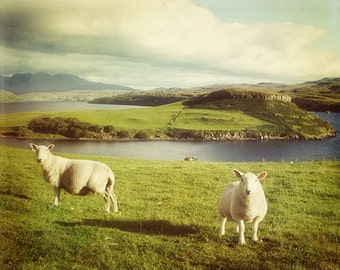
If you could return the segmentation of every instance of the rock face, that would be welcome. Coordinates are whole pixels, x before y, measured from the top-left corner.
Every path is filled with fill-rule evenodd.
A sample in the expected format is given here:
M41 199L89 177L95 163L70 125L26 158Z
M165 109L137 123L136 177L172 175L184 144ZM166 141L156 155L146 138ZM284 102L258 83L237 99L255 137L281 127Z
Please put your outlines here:
M282 94L276 93L257 91L253 91L241 89L242 90L236 89L224 89L226 90L222 90L216 91L211 93L206 96L206 100L214 100L227 99L240 98L245 99L266 100L278 100L286 102L290 102L293 100L290 96Z

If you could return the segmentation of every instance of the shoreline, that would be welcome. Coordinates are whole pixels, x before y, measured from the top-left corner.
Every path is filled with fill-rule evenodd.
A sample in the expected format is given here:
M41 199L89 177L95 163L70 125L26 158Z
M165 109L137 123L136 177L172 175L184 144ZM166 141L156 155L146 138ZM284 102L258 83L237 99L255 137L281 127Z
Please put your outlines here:
M107 138L109 137L103 138L86 138L50 137L28 136L8 136L0 134L1 139L23 139L29 140L27 139L38 140L56 140L56 141L60 140L67 141L92 141L115 142L119 142L142 141L184 141L199 142L208 141L212 142L214 141L218 142L229 141L259 141L282 140L290 140L294 141L299 140L308 141L323 140L330 139L336 137L336 134L322 137L315 137L311 138L299 137L298 135L294 136L284 136L282 137L278 136L272 137L274 136L268 136L260 138L248 137L238 136L218 138L214 137L214 138L205 139L185 138L168 137L162 138L155 137L142 139L138 138Z

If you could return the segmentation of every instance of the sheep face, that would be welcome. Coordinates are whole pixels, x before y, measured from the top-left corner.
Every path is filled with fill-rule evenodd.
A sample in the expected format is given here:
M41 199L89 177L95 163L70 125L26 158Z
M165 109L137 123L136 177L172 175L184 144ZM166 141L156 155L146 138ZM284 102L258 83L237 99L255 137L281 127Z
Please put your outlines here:
M267 173L268 172L261 172L260 174L256 175L252 173L247 173L245 174L235 169L234 170L233 172L236 177L240 178L241 181L240 182L242 188L245 194L248 196L252 195L252 193L256 192L260 184L258 181L263 179L266 177Z
M36 145L32 143L30 145L32 149L32 151L35 151L36 153L37 162L40 164L41 164L48 158L50 154L50 149L51 151L54 147L53 143L48 146L40 145Z

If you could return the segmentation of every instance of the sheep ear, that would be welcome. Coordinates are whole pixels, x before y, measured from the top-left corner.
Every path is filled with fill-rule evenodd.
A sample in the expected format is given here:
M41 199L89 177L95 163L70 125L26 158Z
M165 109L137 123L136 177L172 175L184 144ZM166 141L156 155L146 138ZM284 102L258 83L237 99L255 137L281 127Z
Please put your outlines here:
M265 171L260 173L257 175L258 180L259 179L260 180L264 179L267 175L267 172Z
M50 144L48 147L49 150L52 150L54 148L54 144Z
M32 149L32 151L36 151L37 149L37 145L33 144L35 143L30 143L30 145Z
M234 169L233 172L236 177L241 178L243 174L243 173L236 169Z

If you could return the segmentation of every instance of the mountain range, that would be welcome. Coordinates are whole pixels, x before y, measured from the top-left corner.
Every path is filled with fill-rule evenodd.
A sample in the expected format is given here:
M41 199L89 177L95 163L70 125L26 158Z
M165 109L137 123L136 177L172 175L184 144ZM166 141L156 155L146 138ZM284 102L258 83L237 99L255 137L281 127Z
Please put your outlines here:
M0 89L6 90L11 92L15 94L22 94L34 92L49 92L53 91L56 92L60 91L79 90L101 90L108 89L131 90L135 90L129 87L113 84L106 84L98 82L94 82L86 80L77 76L69 74L58 74L52 75L42 72L33 74L31 73L15 74L9 77L0 75Z

